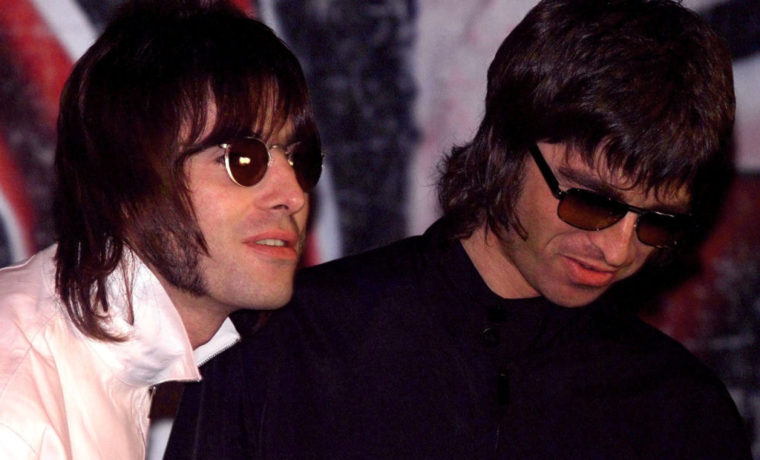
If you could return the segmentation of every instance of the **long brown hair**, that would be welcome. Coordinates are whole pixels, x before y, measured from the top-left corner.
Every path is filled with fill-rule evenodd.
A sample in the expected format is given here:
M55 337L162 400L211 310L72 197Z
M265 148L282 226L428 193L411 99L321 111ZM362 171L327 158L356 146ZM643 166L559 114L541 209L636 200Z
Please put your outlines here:
M669 0L544 0L534 7L503 42L489 68L484 118L473 141L454 148L442 163L438 198L453 237L465 237L485 222L492 230L520 228L513 207L521 192L524 163L529 145L538 141L566 143L591 165L600 159L594 156L602 145L605 164L631 179L634 184L656 193L685 185L692 194L693 202L704 204L730 169L729 143L735 108L730 54L726 45L696 14Z
M105 281L122 259L127 246L170 282L192 292L197 281L181 275L195 272L199 255L206 251L205 240L195 220L184 173L184 162L194 152L248 133L264 136L287 121L294 123L295 139L320 149L302 69L294 56L268 27L248 17L224 1L158 0L127 2L101 36L76 65L64 89L60 109L55 166L57 182L55 218L58 237L56 287L74 324L85 334L100 339L115 339L102 324L109 307ZM207 123L214 123L210 132L203 133Z

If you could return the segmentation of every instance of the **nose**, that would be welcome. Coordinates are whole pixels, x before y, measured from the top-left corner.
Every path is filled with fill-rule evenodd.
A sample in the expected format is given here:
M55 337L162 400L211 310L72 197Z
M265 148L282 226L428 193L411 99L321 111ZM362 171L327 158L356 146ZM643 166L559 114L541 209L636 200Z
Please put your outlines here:
M610 227L597 231L588 233L593 244L599 248L602 252L606 263L613 267L622 267L632 262L635 258L637 241L636 228L637 214L629 212L619 221Z
M271 158L267 171L262 181L265 190L265 194L261 202L262 206L272 209L280 209L292 214L297 212L303 208L306 202L306 195L298 183L294 170L283 151L277 147L270 150Z

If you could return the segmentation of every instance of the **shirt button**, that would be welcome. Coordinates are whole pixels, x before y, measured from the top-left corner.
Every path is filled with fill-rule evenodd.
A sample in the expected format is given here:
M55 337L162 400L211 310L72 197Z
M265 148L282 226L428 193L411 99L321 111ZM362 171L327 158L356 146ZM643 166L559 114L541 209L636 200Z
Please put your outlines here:
M481 336L482 340L485 345L489 347L494 347L500 344L500 330L496 327L488 327L483 330Z

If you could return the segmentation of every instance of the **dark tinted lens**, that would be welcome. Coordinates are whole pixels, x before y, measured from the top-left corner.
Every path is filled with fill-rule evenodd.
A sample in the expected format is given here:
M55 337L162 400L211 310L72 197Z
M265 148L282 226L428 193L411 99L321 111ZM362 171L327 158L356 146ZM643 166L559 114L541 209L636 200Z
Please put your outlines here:
M269 159L268 150L265 144L256 139L241 139L231 143L227 151L227 165L229 173L234 181L240 185L245 186L252 186L259 182L265 175Z
M299 184L304 192L310 192L316 185L320 177L322 169L322 157L320 152L303 143L296 143L291 148L290 158Z
M686 216L659 214L652 212L647 212L640 216L637 225L637 236L643 243L657 247L673 247L685 236L692 224L691 219Z
M584 230L599 230L609 227L621 219L627 212L627 207L621 203L601 195L583 189L569 189L561 199L558 208L558 216L568 224Z

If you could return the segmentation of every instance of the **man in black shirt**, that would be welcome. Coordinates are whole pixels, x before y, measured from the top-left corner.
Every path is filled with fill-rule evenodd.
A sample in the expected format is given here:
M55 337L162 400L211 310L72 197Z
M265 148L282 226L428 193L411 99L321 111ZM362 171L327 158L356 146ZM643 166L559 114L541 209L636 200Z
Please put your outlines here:
M729 161L726 151L735 112L730 57L725 45L695 14L668 0L545 0L537 5L504 41L489 68L484 120L471 143L454 148L443 164L438 194L444 215L426 233L371 252L305 270L299 275L294 300L252 337L205 365L204 383L188 385L167 452L168 458L722 458L750 458L742 421L722 383L682 347L602 295L614 284L686 245L706 212Z

